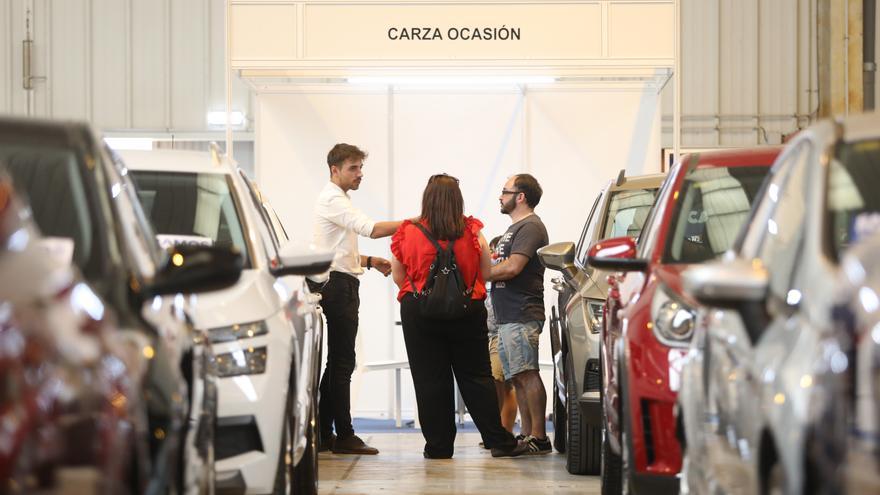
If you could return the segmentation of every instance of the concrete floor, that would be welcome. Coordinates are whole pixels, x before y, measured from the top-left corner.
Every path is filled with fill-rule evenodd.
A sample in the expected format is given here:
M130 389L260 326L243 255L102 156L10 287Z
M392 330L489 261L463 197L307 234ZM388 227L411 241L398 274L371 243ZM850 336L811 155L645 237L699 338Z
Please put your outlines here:
M503 495L552 493L561 494L600 494L600 483L597 476L571 476L565 469L565 456L557 453L547 455L515 458L492 458L489 452L479 447L480 435L476 433L458 433L454 458L447 460L426 460L422 455L424 440L420 434L406 433L358 434L364 441L380 450L379 456L360 456L338 455L327 452L319 454L319 491L321 495L378 494L396 495L437 494L454 494Z

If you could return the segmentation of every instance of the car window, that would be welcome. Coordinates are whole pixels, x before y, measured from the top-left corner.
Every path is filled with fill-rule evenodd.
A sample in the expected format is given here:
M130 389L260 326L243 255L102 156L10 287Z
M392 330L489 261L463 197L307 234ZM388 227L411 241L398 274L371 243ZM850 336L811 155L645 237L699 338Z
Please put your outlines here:
M712 259L728 250L733 244L744 222L748 217L752 205L770 168L769 164L764 166L715 166L694 168L688 171L679 190L679 199L670 222L663 259L665 263L701 263Z
M274 210L267 202L254 181L250 179L243 170L239 170L239 174L241 178L248 187L249 196L254 206L255 210L260 216L265 228L265 233L261 228L261 234L269 233L269 239L277 252L280 248L282 244L288 240L288 236ZM277 255L274 253L267 253L271 260Z
M151 277L155 274L163 258L152 226L146 218L138 199L135 186L127 170L121 160L115 159L110 149L105 149L102 154L102 159L106 165L109 191L115 207L121 241L128 243L127 254L142 276Z
M600 234L599 239L605 239L624 236L638 238L648 214L654 202L657 191L656 189L637 189L613 192L611 196L603 230Z
M101 255L92 246L94 239L91 206L88 200L86 187L77 154L72 149L8 145L4 143L0 147L0 161L5 162L17 191L27 198L35 221L44 236L52 237L73 244L72 261L80 270L87 273L90 265L97 261L91 258Z
M594 201L589 214L585 222L580 238L576 247L576 263L582 268L586 266L586 260L592 237L588 235L591 224L596 216L597 206L604 194L600 192Z
M757 246L757 257L769 271L769 293L772 298L783 301L787 299L799 257L803 239L806 216L806 206L805 201L809 168L808 163L813 147L804 141L788 158L790 162L782 184L776 183L769 184L766 190L766 196L772 211L763 223L753 226L764 230L762 241Z
M880 169L877 165L880 160L880 140L873 139L839 145L835 150L829 165L826 183L826 216L825 243L831 258L836 260L849 245L880 230L880 197L877 193L880 188Z
M131 175L137 187L137 193L145 213L155 228L160 243L166 248L174 244L216 245L236 248L243 256L247 267L251 266L250 255L239 208L231 191L230 177L221 173L203 173L132 171Z
M649 212L642 229L642 233L639 237L637 247L637 257L641 259L648 259L652 258L653 252L662 224L662 220L667 207L674 192L676 179L681 162L678 164L674 165L661 186L658 196Z

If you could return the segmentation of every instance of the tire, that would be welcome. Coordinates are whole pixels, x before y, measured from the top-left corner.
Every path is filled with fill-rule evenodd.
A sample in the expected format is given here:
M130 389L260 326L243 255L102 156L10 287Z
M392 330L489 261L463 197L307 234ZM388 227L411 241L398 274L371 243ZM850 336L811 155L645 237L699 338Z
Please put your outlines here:
M558 386L554 377L553 394L554 402L552 419L553 418L554 435L553 444L555 449L562 454L566 453L567 421L567 417L565 404L560 400Z
M289 388L287 402L283 418L281 444L279 452L275 478L273 485L273 495L284 495L292 493L292 473L291 464L292 448L291 417L293 409L293 398L291 393L294 388Z
M317 429L317 416L316 412L317 406L317 400L313 396L312 406L310 409L310 417L307 423L306 440L306 448L300 461L294 468L293 475L293 493L307 495L317 495L318 491L318 447L317 442L318 438Z
M607 439L605 434L603 434L601 468L600 473L601 479L602 495L621 495L622 491L622 466L621 457L613 452ZM603 431L607 432L607 429Z
M571 372L571 367L567 366L565 372L566 383L567 433L566 441L567 453L567 461L566 468L570 474L598 474L600 469L601 447L601 427L587 424L581 414L577 387Z

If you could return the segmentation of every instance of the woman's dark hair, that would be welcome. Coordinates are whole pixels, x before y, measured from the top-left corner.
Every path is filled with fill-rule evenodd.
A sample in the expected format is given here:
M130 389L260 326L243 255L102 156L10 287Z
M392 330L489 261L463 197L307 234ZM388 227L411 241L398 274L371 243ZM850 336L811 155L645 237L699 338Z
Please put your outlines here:
M446 175L431 176L423 193L422 203L421 218L426 221L433 235L439 240L455 240L463 235L465 228L465 221L463 211L463 198L456 178Z

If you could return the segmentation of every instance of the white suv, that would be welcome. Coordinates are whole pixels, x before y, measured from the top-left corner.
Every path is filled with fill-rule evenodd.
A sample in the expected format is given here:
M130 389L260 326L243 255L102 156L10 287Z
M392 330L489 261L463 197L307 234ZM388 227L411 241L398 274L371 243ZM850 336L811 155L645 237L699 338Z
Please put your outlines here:
M219 403L215 443L217 490L239 493L317 493L317 399L323 327L318 294L310 294L303 276L328 270L333 257L332 252L320 253L289 241L275 214L246 175L216 152L168 151L120 151L137 187L139 197L162 245L185 244L229 245L239 249L245 261L240 281L230 289L192 297L188 311L196 326L207 329L217 357Z

